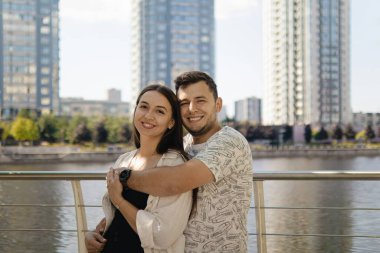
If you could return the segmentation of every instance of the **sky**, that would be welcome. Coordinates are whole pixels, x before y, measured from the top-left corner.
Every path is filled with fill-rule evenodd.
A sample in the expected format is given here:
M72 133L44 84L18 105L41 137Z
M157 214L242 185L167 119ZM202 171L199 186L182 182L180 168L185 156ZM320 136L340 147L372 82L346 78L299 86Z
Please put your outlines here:
M131 0L60 0L60 97L82 97L86 99L105 100L107 96L107 90L112 88L121 89L123 100L131 102L130 89L131 91L130 32ZM262 11L262 0L215 0L216 35L216 61L215 80L218 86L219 93L227 107L228 116L233 116L234 101L252 96L263 98L263 71ZM380 0L351 0L351 104L354 112L380 112L380 11Z

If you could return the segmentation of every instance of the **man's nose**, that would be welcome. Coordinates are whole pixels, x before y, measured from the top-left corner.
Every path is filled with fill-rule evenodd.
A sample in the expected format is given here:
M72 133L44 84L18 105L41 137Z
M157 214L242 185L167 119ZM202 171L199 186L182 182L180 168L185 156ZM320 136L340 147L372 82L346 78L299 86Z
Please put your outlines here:
M194 102L190 102L189 105L189 111L191 112L195 112L197 109L196 104Z

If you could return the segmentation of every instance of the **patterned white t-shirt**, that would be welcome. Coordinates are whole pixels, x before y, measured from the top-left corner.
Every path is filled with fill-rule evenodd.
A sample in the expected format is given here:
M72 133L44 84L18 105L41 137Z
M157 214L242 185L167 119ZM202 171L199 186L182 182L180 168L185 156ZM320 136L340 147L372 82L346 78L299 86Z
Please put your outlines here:
M210 183L199 187L195 214L190 217L185 233L186 239L186 253L216 252L237 252L242 253L247 252L247 218L252 192L252 179L253 175L252 166L252 157L250 148L247 141L239 132L232 128L228 127L224 127L216 133L206 142L202 144L194 145L191 135L185 136L185 149L193 158L201 161L208 167L215 177L215 182Z

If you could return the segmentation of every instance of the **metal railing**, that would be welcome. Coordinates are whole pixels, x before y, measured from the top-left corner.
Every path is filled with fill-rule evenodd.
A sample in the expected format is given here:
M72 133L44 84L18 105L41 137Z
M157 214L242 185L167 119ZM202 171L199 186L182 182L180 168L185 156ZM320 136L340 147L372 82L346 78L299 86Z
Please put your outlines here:
M344 235L302 234L266 234L265 209L329 209L352 210L371 210L380 211L380 208L362 208L338 207L265 207L264 202L264 181L293 180L362 180L380 181L380 172L368 171L287 171L285 172L264 172L254 173L253 179L256 227L257 247L258 253L267 253L266 235L273 235L304 236L330 236L353 237L359 237L380 238L380 236ZM65 180L71 182L74 196L74 205L71 206L75 207L78 243L78 253L87 253L84 242L84 236L86 231L88 231L85 209L80 181L87 180L105 180L105 172L93 171L0 171L0 180ZM1 206L22 206L22 204L14 204L0 203ZM0 228L0 231L19 231L15 229L4 229ZM42 204L41 206L64 206L62 205L56 205ZM23 231L28 231L31 229L20 229ZM50 231L56 231L53 229L46 229Z

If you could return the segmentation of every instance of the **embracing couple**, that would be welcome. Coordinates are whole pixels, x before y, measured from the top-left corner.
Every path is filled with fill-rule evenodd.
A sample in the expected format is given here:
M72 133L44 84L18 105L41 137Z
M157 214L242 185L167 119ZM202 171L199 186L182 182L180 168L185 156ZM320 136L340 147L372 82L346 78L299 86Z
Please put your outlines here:
M135 150L121 155L107 175L107 191L103 199L103 209L106 217L100 221L95 230L86 234L86 245L88 252L166 252L170 253L231 252L247 252L247 217L252 191L252 158L250 148L245 138L237 131L229 127L220 127L216 114L222 109L222 101L218 94L215 82L208 74L198 71L190 71L182 74L175 79L176 94L164 85L148 85L138 96L133 117ZM182 123L188 133L183 139Z

